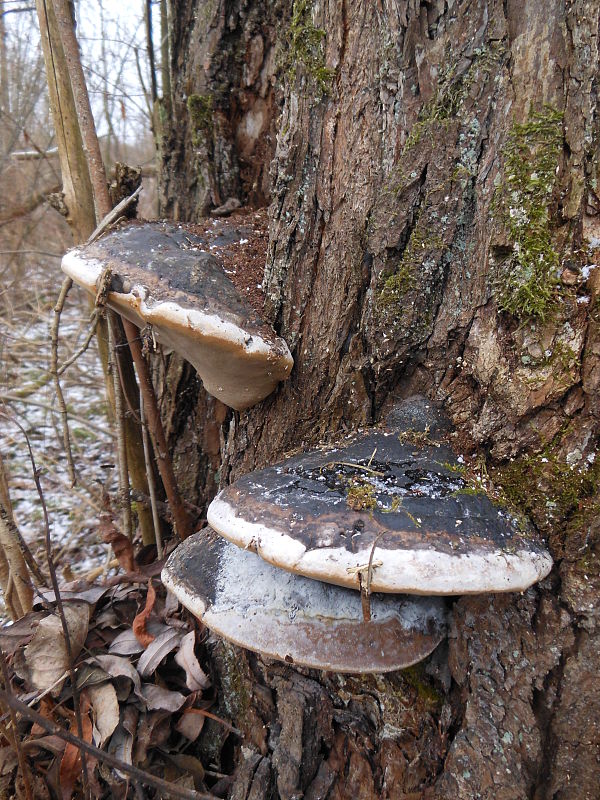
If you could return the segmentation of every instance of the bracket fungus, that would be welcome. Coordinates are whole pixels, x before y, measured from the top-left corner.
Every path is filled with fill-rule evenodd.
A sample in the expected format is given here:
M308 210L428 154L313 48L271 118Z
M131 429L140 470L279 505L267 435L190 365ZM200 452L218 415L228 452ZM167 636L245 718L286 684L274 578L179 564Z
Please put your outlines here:
M425 658L435 649L445 635L445 604L441 598L419 598L406 596L374 595L370 598L371 612L369 621L363 620L360 595L353 591L288 573L272 566L251 552L243 550L226 541L208 528L188 538L174 551L163 570L162 579L168 589L211 630L238 645L285 662L325 670L360 673L390 671L407 667Z
M225 272L218 249L245 242L240 231L226 221L219 221L218 235L202 238L188 232L180 226L165 222L135 223L116 229L90 244L69 251L62 260L62 270L77 283L95 295L98 281L110 271L111 280L107 297L108 305L140 327L151 325L158 341L180 354L194 366L209 393L234 409L242 410L260 401L273 391L278 382L288 377L293 365L293 360L285 341L275 335L238 291Z
M364 564L372 564L369 586L371 591L431 595L457 595L490 592L522 591L548 574L553 562L548 552L516 518L494 505L485 493L467 487L453 451L421 434L412 437L379 431L356 436L343 446L325 448L292 458L277 465L245 475L221 491L209 506L208 520L213 529L242 548L253 550L272 565L312 578L356 589L364 589Z

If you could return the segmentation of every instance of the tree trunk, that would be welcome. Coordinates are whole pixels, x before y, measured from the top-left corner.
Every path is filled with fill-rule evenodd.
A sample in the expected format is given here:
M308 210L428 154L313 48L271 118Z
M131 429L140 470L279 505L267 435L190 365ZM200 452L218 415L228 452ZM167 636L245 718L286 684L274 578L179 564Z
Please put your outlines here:
M340 676L269 663L211 637L208 647L222 708L244 734L245 749L217 724L208 723L201 742L206 754L223 772L238 767L231 798L465 798L564 800L597 798L600 784L599 500L595 456L600 425L600 271L592 268L598 237L597 157L598 1L348 2L184 1L169 9L173 113L162 126L162 213L190 221L233 196L250 206L270 205L270 241L264 280L267 317L290 346L296 363L292 375L270 398L244 413L231 413L204 393L191 367L173 357L162 374L164 413L184 495L200 505L236 476L276 461L301 442L308 448L332 433L378 422L398 399L420 393L441 404L456 428L457 448L477 455L482 477L493 479L508 503L530 516L556 561L550 578L523 594L459 598L451 603L449 638L422 667L378 677Z

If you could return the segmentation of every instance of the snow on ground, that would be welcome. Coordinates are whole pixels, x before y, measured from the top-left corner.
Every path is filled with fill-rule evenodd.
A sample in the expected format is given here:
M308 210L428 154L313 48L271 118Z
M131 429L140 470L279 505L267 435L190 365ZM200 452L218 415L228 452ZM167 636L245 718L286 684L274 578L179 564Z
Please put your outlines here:
M47 291L34 303L0 310L0 391L5 409L16 418L27 432L41 476L41 482L50 518L51 534L60 570L68 565L75 575L83 574L106 561L108 547L99 540L96 528L101 505L100 496L101 484L108 480L112 488L114 475L113 436L107 416L103 375L95 342L60 379L70 416L70 434L79 485L71 487L62 440L62 426L53 380L45 380L51 352L50 328L54 314L53 306L60 287L58 281L54 292ZM42 559L44 528L41 504L34 483L25 440L18 428L7 419L0 419L0 447L8 474L15 519L22 533L36 554ZM61 319L59 353L59 365L82 345L89 325L88 299L75 286L69 294Z

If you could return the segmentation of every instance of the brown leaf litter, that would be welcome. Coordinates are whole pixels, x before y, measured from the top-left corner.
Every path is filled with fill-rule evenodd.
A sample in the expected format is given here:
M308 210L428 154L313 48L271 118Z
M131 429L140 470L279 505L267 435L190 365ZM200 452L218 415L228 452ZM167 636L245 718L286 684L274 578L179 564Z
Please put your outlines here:
M206 756L207 717L230 736L240 735L229 723L209 711L217 699L206 667L202 633L196 620L169 597L157 578L145 582L142 574L129 573L100 587L87 584L67 585L61 591L70 634L85 741L154 777L224 798L233 778L212 772L203 761ZM45 593L45 611L38 608L13 625L0 629L0 644L8 660L11 693L49 721L77 735L66 647L52 593ZM45 786L38 796L60 800L83 797L80 749L21 717L19 724L20 746L32 787ZM137 793L130 777L89 754L86 758L91 797L134 797ZM10 796L21 784L18 761L8 739L0 740L0 796ZM160 797L161 791L145 785L145 797ZM128 582L128 576L137 576L138 582Z

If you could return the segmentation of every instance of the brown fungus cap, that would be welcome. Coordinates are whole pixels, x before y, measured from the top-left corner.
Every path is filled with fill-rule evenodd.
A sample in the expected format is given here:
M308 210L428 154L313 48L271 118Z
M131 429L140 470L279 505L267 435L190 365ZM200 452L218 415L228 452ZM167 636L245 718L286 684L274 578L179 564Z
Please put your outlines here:
M170 557L162 573L163 582L189 610L213 631L240 646L288 663L337 672L365 673L390 671L407 667L423 659L433 651L445 635L445 604L440 598L417 598L405 596L373 595L370 599L371 619L366 623L363 618L360 595L350 590L294 575L271 566L252 552L244 551L219 537L209 528L183 542Z
M221 251L230 244L244 244L243 231L219 221L219 236L201 238L174 224L153 222L125 226L110 233L89 245L69 251L63 258L61 269L76 282L95 294L99 278L110 268L112 277L107 299L108 305L140 327L151 325L158 341L180 354L195 367L207 391L227 405L238 410L254 405L273 391L278 382L287 378L294 363L285 341L275 335L240 294L224 271Z
M208 508L208 523L219 533L241 547L252 549L267 561L289 571L359 590L366 563L372 563L371 589L380 592L403 592L427 595L452 595L523 590L550 572L552 560L548 552L516 518L494 505L485 493L466 486L453 451L420 435L409 443L405 434L378 432L359 435L337 447L330 447L295 457L274 466L245 475L219 493Z

